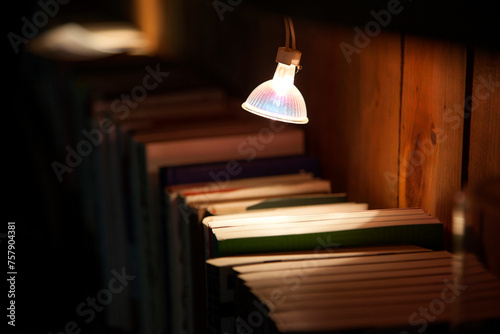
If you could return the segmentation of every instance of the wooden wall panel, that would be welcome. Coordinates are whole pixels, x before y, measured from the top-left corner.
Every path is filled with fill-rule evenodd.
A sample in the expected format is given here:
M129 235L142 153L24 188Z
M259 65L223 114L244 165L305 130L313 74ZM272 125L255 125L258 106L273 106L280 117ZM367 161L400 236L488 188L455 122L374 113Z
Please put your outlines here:
M397 175L398 169L397 159L399 147L399 110L401 59L401 37L396 34L382 34L372 39L369 45L361 49L359 53L353 53L348 61L340 46L341 42L354 45L353 39L356 33L351 29L298 21L295 27L300 27L298 38L301 42L297 47L303 52L302 62L303 70L297 74L296 83L306 99L310 123L306 126L309 152L320 157L324 177L331 180L333 192L347 192L350 200L369 203L370 207L377 208L397 207L398 184L393 188L385 181L384 173L388 171Z
M500 252L498 248L498 237L500 233L500 97L500 54L476 49L474 57L474 65L472 89L470 98L466 99L466 103L470 103L470 137L468 175L467 207L469 214L467 218L470 226L469 246L473 252L479 256L493 273L500 277Z
M409 36L405 38L401 118L399 186L399 207L420 207L439 219L445 224L445 236L449 236L451 229L451 214L457 192L461 190L461 175L463 131L463 118L466 74L466 47L442 41L433 41ZM445 237L445 245L449 247L449 238Z
M351 132L354 127L354 116L357 112L358 94L357 82L359 67L359 60L354 60L351 64L347 63L339 47L340 42L352 37L351 32L345 29L336 27L307 24L299 20L295 25L296 32L298 32L297 48L303 53L301 63L303 68L296 76L296 84L305 98L308 110L309 123L305 126L307 137L307 145L309 153L320 158L323 177L331 180L333 192L346 192L348 179Z
M368 203L370 208L389 208L398 206L398 182L397 177L391 179L388 175L396 176L398 172L399 134L399 122L401 74L401 38L399 34L382 33L372 39L370 44L360 51L359 69L356 84L359 90L358 99L358 110L349 112L355 120L352 128L347 134L347 139L351 142L350 149L348 190L349 200Z
M476 50L474 57L474 65L473 84L471 97L466 101L472 103L471 110L470 146L469 151L469 160L468 183L472 188L491 178L496 177L500 177L500 54L490 53L484 50Z

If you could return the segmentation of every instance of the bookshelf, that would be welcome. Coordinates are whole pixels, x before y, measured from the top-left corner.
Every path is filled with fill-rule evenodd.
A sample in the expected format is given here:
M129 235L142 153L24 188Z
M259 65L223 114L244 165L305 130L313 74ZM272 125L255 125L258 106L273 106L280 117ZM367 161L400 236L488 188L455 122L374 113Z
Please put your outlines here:
M19 82L33 99L23 99L24 93L17 92L20 109L27 113L14 116L21 135L14 133L11 138L23 138L15 152L25 170L13 170L12 187L17 193L11 206L18 214L12 219L26 222L27 239L35 246L27 253L39 262L29 272L33 275L42 268L43 257L53 258L59 278L43 279L48 291L65 290L71 293L39 293L36 287L29 288L28 297L43 296L48 307L36 314L36 324L46 331L61 331L70 319L81 320L74 309L89 296L94 296L110 278L110 268L120 269L119 263L126 262L142 265L140 280L169 276L155 265L162 262L161 222L153 221L142 205L146 185L160 176L153 173L151 180L123 179L131 169L137 174L146 152L119 145L128 130L135 132L135 141L147 145L161 138L180 139L202 137L201 128L211 135L226 131L227 137L243 132L243 137L270 125L242 113L239 104L256 85L268 79L274 70L276 47L283 44L282 2L234 2L222 21L210 1L148 1L126 1L115 13L135 23L153 41L151 55L133 56L119 55L91 62L54 62L29 56L19 60L25 70ZM386 7L350 2L332 11L319 4L291 1L286 4L294 19L298 49L302 52L302 70L296 75L296 83L307 103L310 123L301 127L292 150L285 155L307 153L317 159L317 173L330 182L331 193L345 193L349 202L364 203L371 209L419 207L443 223L444 249L452 251L452 226L456 197L462 190L473 198L474 230L473 250L495 275L499 275L498 261L499 253L491 236L498 232L497 212L486 204L496 193L486 187L500 176L500 50L493 37L497 27L490 21L476 25L470 34L465 33L467 24L459 18L464 9L447 3L427 17L428 23L424 28L419 22L424 5L417 10L409 6L356 53L347 58L339 46L343 42L354 43L354 28L372 20L368 12ZM172 91L192 92L202 88L214 100L211 109L194 101L188 115L180 106L176 115L140 123L130 118L121 124L125 132L118 131L94 151L102 158L109 152L122 154L104 174L95 164L104 162L87 158L59 184L50 166L53 161L65 161L67 144L75 149L82 139L81 129L92 127L109 109L98 115L88 112L89 100L105 105L143 79L145 67L159 64L170 71L157 101L134 110L161 114L162 95ZM153 281L154 291L130 290L116 297L115 302L88 325L81 322L82 330L109 333L109 325L120 333L131 334L159 333L171 318L164 319L154 312L163 308L164 282ZM99 206L100 196L105 196L112 222L105 241L96 239L103 225L95 211ZM131 211L135 219L147 221L148 227L135 235L123 225ZM133 260L126 253L114 258L100 247L127 250L129 238L134 239ZM33 204L33 212L27 212L23 203L26 188L43 200ZM229 115L240 125L230 128L220 120ZM217 175L228 175L238 166L226 165ZM114 185L111 192L96 194L94 189ZM202 113L207 117L191 127L190 121ZM487 10L470 19L476 22L487 17ZM238 157L233 148L222 160ZM286 327L285 317L278 316L276 322ZM46 249L37 233L50 242ZM186 161L197 161L197 157L187 155ZM108 260L111 267L97 265ZM109 0L105 13L114 4ZM448 26L456 26L456 35ZM326 318L317 315L324 325ZM124 320L123 314L134 315ZM128 195L120 197L125 188Z
M353 200L369 202L373 207L384 207L420 205L444 221L449 235L454 194L467 184L494 177L499 174L495 162L484 164L476 162L478 152L486 152L492 160L499 161L493 142L498 142L498 132L493 129L495 122L480 125L482 117L463 117L467 110L464 101L477 100L473 111L484 112L498 120L496 108L490 106L498 97L493 94L483 101L475 97L475 89L479 90L485 77L498 78L498 45L478 37L477 44L468 40L469 36L442 37L438 32L434 35L415 29L409 34L403 28L383 29L359 52L351 55L351 62L347 61L339 46L343 42L352 42L356 34L352 27L361 24L355 14L348 10L346 19L351 25L342 25L343 20L325 19L321 12L321 6L303 6L298 2L291 2L290 12L304 10L295 19L297 46L303 53L302 63L304 70L296 75L296 84L307 99L309 112L314 116L306 127L309 151L320 157L324 176L331 180L334 190L348 192ZM252 83L245 79L232 86L243 96L252 90L254 84L265 80L267 73L272 73L275 46L284 40L281 15L277 5L246 6L242 3L221 22L209 15L199 20L208 44L219 52L211 58L197 59L195 46L186 41L186 56L210 71L232 83L233 78L248 78L247 69L232 58L234 42L253 46L248 56L258 65ZM480 133L496 138L481 150L474 149L472 138ZM479 25L477 29L487 36L493 37L497 30ZM271 36L264 39L250 30L250 26ZM219 65L231 70L232 78L225 77L227 71L220 71ZM196 37L197 25L190 24L190 29ZM214 28L212 41L206 29ZM234 40L236 31L242 42ZM416 26L417 22L410 20L408 25ZM482 70L482 66L488 67L487 74ZM437 19L428 24L439 24ZM346 5L350 10L356 5Z

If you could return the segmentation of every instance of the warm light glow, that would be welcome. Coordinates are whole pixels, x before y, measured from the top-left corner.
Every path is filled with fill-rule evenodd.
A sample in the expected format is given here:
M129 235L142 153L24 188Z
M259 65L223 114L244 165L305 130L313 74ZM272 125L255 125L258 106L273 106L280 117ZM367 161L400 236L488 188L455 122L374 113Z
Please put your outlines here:
M78 23L70 22L50 29L38 36L27 45L31 52L53 58L69 60L83 60L100 58L122 53L140 55L145 54L148 49L148 41L138 29L128 23L116 22L91 23L83 25Z
M300 92L294 84L294 78L297 66L278 63L273 79L263 83L253 90L247 99L242 105L242 108L257 115L280 121L292 123L304 124L308 122L306 106L304 99Z

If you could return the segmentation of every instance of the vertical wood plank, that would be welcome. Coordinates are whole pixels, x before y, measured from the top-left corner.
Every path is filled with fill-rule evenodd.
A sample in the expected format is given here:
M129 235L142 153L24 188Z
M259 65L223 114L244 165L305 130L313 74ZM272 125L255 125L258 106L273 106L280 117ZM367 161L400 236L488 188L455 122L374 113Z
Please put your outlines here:
M346 192L349 169L350 141L350 133L354 125L354 116L357 112L358 93L357 80L359 68L359 58L354 59L349 65L341 52L339 45L342 41L351 38L351 32L346 29L333 26L316 24L309 24L299 20L295 26L301 42L297 46L302 53L301 63L304 68L296 75L296 84L305 98L308 110L309 124L306 125L307 143L308 150L311 154L320 158L323 177L331 180L332 190L336 192Z
M164 29L161 25L160 15L161 11L159 10L160 6L157 0L134 0L132 4L132 12L135 23L143 33L148 40L149 44L149 50L152 54L157 52L160 44L160 35Z
M471 187L475 187L493 177L500 177L500 54L496 53L491 53L484 50L476 50L474 58L474 68L472 94L465 102L471 103L471 118L468 183Z
M347 135L351 143L351 149L349 169L348 196L353 201L368 203L370 208L385 208L398 206L398 178L399 128L400 91L401 81L401 38L399 34L383 33L372 39L370 44L359 53L360 61L359 76L357 82L359 89L359 110L354 114L355 120L352 128Z
M159 55L168 59L175 59L181 57L185 43L182 37L186 32L183 28L183 20L182 9L180 0L132 0L131 9L132 20L142 32L148 41L147 52L151 55Z
M401 62L401 39L399 34L383 33L373 38L367 47L361 48L359 53L353 53L348 60L340 48L341 42L353 45L354 31L345 27L325 26L316 23L308 25L304 23L300 27L305 27L301 45L303 70L297 77L297 85L306 98L310 122L308 126L308 148L311 153L320 157L324 177L331 179L333 191L346 191L351 201L367 202L371 208L397 207L398 186L397 186L399 139L399 121ZM387 183L385 173L395 175L395 183ZM315 36L314 40L306 36Z
M468 218L472 234L469 238L471 250L482 259L489 269L498 276L500 276L500 251L498 247L498 237L500 233L500 209L498 205L500 198L500 54L486 50L476 49L474 57L474 68L471 97L466 99L466 106L470 108L470 137L468 175L468 208L471 214Z
M447 42L430 40L409 36L405 38L403 82L401 117L399 188L399 207L421 207L444 223L445 235L445 247L450 248L451 216L456 194L461 189L461 167L463 132L463 119L466 71L466 47Z

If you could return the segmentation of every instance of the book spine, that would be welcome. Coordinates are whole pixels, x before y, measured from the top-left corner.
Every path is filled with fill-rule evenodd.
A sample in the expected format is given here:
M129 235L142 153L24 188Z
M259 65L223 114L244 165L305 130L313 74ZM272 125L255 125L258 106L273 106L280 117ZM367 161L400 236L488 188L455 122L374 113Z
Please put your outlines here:
M399 244L410 244L435 250L443 250L443 229L442 224L420 224L416 225L408 225L368 228L340 231L274 236L269 236L223 240L219 240L213 235L215 252L217 257L235 255L255 253L274 252L293 250L315 250L323 248L329 248L384 245Z
M298 173L300 171L313 173L314 176L319 177L319 164L316 158L305 155L298 155L296 156L286 156L278 158L267 158L257 159L250 162L243 160L237 160L239 173L235 175L231 175L231 179L236 179ZM208 182L214 181L212 175L218 175L219 173L227 171L227 162L216 163L200 164L181 166L160 167L161 183L162 186L191 183Z

